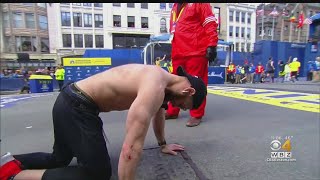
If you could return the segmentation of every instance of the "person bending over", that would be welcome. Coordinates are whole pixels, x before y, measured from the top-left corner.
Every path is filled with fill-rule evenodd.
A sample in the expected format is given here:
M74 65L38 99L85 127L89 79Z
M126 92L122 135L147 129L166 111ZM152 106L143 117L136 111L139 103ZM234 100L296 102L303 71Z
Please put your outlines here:
M142 152L147 131L152 120L155 135L162 152L169 154L176 155L178 151L184 150L183 145L173 144L166 144L164 129L165 121L165 109L169 101L175 106L185 110L198 108L206 97L207 93L207 89L205 84L199 77L188 75L182 67L177 68L177 75L170 74L158 66L134 64L115 67L74 83L67 83L62 89L55 102L52 112L53 117L54 137L53 153L34 153L17 155L13 155L14 159L0 167L0 180L14 179L15 180L49 180L58 179L79 180L86 179L103 180L110 179L112 173L111 168L110 159L103 133L103 123L99 116L100 112L120 111L128 110L126 122L125 136L120 155L118 167L118 176L120 180L134 179L136 171ZM76 157L79 163L76 167L68 166L73 157Z

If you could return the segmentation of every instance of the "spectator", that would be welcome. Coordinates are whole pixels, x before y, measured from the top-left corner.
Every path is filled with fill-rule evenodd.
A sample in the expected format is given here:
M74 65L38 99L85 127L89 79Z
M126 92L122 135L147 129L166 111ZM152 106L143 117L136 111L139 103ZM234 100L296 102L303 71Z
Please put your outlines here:
M281 81L282 84L284 81L286 72L285 74L285 65L283 61L281 60L280 60L278 65L279 67L279 74L278 81L281 77L282 80Z
M262 64L261 63L260 61L258 64L258 65L255 70L255 76L256 74L255 79L255 81L256 83L261 82L261 75L264 71L264 68Z
M250 80L250 76L249 78L250 74L249 68L250 68L248 63L248 59L247 61L246 59L243 67L244 73L244 77L239 81L242 82L244 81L242 80L247 80L244 82L249 82Z
M236 78L235 83L238 84L240 83L241 75L241 71L242 67L238 65L236 67Z
M307 81L312 81L312 77L314 69L313 70L315 62L313 61L308 61L307 66Z
M227 68L227 82L229 82L233 84L234 82L235 84L235 76L236 68L234 64L234 63L231 62Z
M267 78L271 79L271 82L274 83L274 74L275 70L274 63L272 59L272 57L270 57L266 66L266 72Z
M65 70L63 68L61 64L59 64L57 68L55 73L56 79L58 82L59 88L59 90L60 92L64 83Z
M250 63L249 70L249 78L248 82L251 83L255 82L254 81L254 79L255 69L256 69L254 65L252 64L254 63Z
M299 63L297 58L296 56L293 60L293 62L291 62L289 66L291 71L291 81L294 82L295 82L296 78L297 75L300 67L300 61Z
M312 82L316 82L320 81L320 57L317 57L315 62L314 65L313 77L312 80L313 78Z

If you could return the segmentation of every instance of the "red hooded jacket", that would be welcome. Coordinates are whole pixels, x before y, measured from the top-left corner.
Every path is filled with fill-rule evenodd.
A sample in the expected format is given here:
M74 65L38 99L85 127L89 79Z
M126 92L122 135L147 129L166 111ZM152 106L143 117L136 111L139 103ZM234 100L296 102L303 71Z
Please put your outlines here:
M170 31L173 35L172 44L172 58L182 58L188 56L205 56L207 47L210 46L217 46L218 39L217 26L218 26L217 21L212 11L212 9L209 3L185 3L183 4L179 14L178 15L177 9L178 3L175 3L172 9L170 19Z

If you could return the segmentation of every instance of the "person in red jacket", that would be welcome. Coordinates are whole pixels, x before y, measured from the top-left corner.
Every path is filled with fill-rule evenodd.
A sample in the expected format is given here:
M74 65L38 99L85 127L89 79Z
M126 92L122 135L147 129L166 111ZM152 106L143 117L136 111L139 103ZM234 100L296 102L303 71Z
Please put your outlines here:
M261 75L264 71L264 68L260 62L259 61L257 68L256 66L255 75L255 83L260 82L261 82Z
M214 64L216 59L217 53L216 48L218 41L217 25L217 20L212 11L212 9L209 3L175 3L171 11L170 24L170 32L173 36L172 43L172 56L173 74L177 74L177 67L182 66L190 74L200 77L208 85L208 62ZM186 125L190 127L199 125L205 112L206 100L205 100L198 109L190 110L190 116L191 116ZM166 114L166 119L177 119L180 109L172 106L169 102Z

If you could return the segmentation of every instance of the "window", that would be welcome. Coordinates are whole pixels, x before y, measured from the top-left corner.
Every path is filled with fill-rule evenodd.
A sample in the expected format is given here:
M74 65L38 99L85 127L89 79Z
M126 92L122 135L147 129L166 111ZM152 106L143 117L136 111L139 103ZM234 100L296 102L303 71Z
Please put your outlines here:
M26 28L34 29L35 28L35 24L34 13L26 13L25 16Z
M233 22L233 13L235 12L231 11L228 13L230 13L229 16L229 21L232 22Z
M134 3L127 3L127 7L134 8L135 7Z
M245 31L244 33L245 29L243 26L241 29L241 36L243 39L245 35Z
M104 46L104 44L103 35L95 35L95 42L96 48L103 48Z
M141 3L141 9L148 9L148 3Z
M245 48L245 43L241 43L241 52L244 52Z
M235 51L237 51L239 50L239 43L237 41L236 43L235 46L236 44Z
M214 8L213 12L215 17L218 21L218 25L217 30L220 35L220 29L221 25L220 18L220 8L218 7L214 7Z
M247 28L247 38L250 39L251 37L250 36L251 32L251 28Z
M114 24L113 22L114 26L115 27L121 27L121 16L119 15L113 15L113 20Z
M23 5L28 6L33 6L35 4L33 3L23 3Z
M250 52L251 51L250 44L251 43L247 43L247 52Z
M160 9L166 9L166 3L160 3Z
M96 14L94 15L95 19L95 27L102 28L103 26L103 15L101 14Z
M113 40L113 48L126 48L126 37L124 36L125 37L121 36L118 36L114 35Z
M3 24L4 28L8 28L9 26L9 19L8 12L3 12Z
M47 38L41 38L41 52L49 52L49 39Z
M242 12L241 15L241 22L244 23L245 23L245 12Z
M14 12L13 15L14 24L13 25L14 28L22 28L23 27L22 14L23 13L18 12Z
M83 3L83 6L90 7L92 7L92 3Z
M167 33L167 29L166 18L164 18L164 17L160 19L160 33Z
M101 3L94 3L94 7L103 7L103 4Z
M113 6L117 7L121 7L121 3L113 3Z
M133 16L128 16L128 27L135 27L135 17Z
M44 8L46 8L46 3L37 3L37 6Z
M47 17L45 16L39 15L39 26L41 30L47 30L48 28L48 24Z
M240 12L236 12L236 22L239 22L239 17L240 19L239 15L240 17Z
M74 27L82 27L82 17L81 13L73 13L73 23Z
M4 44L6 44L6 46L4 46L5 50L5 52L11 52L11 48L12 44L11 41L11 37L9 36L5 36L4 39Z
M148 17L141 17L141 28L148 28Z
M173 3L169 3L169 8L171 9L173 7Z
M262 35L262 27L259 27L259 35Z
M233 26L229 26L229 36L232 37L233 37Z
M83 35L81 34L74 34L74 41L75 47L78 47L83 48Z
M85 45L86 49L87 47L92 48L93 46L93 36L91 35L87 35L87 34L83 37L85 37Z
M251 24L251 13L248 13L247 22L249 24Z
M287 31L288 29L288 25L285 25L284 30Z
M236 37L239 37L239 27L236 27Z
M73 6L81 6L81 3L72 3Z
M62 26L71 26L71 23L70 12L61 12L61 22Z
M34 37L23 36L19 37L21 36L17 36L15 37L16 41L16 50L17 52L21 52L36 51L35 42L36 38Z
M92 14L88 14L84 13L84 27L92 27Z
M71 47L72 45L71 34L65 34L61 35L63 36L63 47Z

